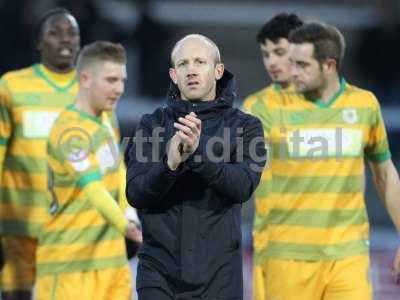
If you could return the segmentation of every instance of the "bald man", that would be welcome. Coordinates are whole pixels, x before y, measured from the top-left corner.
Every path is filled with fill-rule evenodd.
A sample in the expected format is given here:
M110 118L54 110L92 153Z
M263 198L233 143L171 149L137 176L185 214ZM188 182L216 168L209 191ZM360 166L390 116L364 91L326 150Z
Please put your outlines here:
M234 300L243 299L241 239L241 204L248 200L259 182L266 156L262 126L259 120L232 107L236 96L232 74L224 69L217 45L207 37L200 35L188 35L176 43L171 54L171 67L169 71L171 80L166 107L158 108L154 113L143 116L126 159L128 164L126 196L131 205L138 208L143 227L143 245L139 253L137 284L139 300L206 299L229 299Z

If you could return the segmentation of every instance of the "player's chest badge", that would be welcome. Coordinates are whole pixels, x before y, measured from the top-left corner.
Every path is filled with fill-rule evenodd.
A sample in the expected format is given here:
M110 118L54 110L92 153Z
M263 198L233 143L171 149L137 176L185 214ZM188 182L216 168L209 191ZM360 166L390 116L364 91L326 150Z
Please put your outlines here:
M343 121L344 121L349 124L354 124L358 122L359 118L357 112L357 110L353 108L347 108L349 109L345 109L342 111L342 115Z

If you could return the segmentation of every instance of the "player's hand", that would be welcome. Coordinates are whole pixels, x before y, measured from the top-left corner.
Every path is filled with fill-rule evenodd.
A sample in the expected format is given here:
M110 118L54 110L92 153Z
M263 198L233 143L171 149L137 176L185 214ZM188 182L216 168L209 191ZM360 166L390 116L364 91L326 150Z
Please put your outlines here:
M180 137L176 134L171 138L171 139L168 144L167 153L167 162L169 169L174 170L176 170L178 167L182 162L183 161L182 156L180 149L182 146L182 141Z
M128 239L139 244L142 244L143 240L142 235L142 233L140 229L136 224L132 222L128 222L128 224L125 235L127 239Z
M400 284L400 246L397 250L393 263L392 268L392 274L395 280L396 284Z
M196 150L199 145L199 143L201 132L201 121L194 112L190 113L183 118L182 117L178 118L178 122L174 122L174 127L178 130L176 134L181 138L183 147L182 151L184 155L183 159L185 159Z

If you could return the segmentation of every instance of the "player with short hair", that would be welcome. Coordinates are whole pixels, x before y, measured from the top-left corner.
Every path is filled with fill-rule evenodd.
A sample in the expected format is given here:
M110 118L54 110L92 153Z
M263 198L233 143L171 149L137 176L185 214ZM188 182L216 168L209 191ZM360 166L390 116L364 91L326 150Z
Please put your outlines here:
M79 90L75 103L69 106L60 114L51 131L47 151L49 170L49 186L53 200L49 206L51 217L45 225L39 240L37 255L38 278L37 283L37 300L54 299L130 299L132 290L131 275L127 261L123 235L135 240L140 240L140 234L135 225L127 221L117 203L120 181L120 166L122 162L119 154L118 141L111 123L108 112L112 111L123 92L126 78L126 54L123 45L99 41L84 47L78 57L77 70L79 81Z
M392 162L385 128L378 101L371 92L349 84L340 75L345 49L345 38L335 27L319 23L308 23L292 31L289 36L292 81L301 98L289 98L284 101L271 101L267 112L270 118L271 164L272 175L269 199L270 205L267 221L268 243L264 251L266 274L266 290L265 299L313 299L317 300L356 299L372 299L369 264L369 226L363 193L364 171L364 160L368 161L379 193L396 227L400 230L400 208L398 204L400 185L398 174ZM397 278L399 271L399 254L394 263L394 272Z
M0 235L2 239L5 260L5 264L0 277L0 286L3 300L10 300L15 299L22 300L31 298L31 291L35 278L35 255L38 236L44 221L47 217L46 205L48 196L47 187L47 175L46 146L48 134L53 123L61 109L72 103L77 91L77 83L74 68L75 59L80 47L80 37L78 24L75 19L66 9L56 8L45 13L38 24L37 35L37 48L40 53L40 62L27 68L6 73L0 80L0 168L1 172L0 189Z
M295 14L281 13L276 15L265 23L258 33L256 39L259 44L265 68L272 82L271 84L261 90L250 95L244 100L243 109L253 115L257 116L262 122L267 138L268 134L270 121L267 115L269 102L287 98L296 96L294 89L291 83L291 79L289 55L289 43L288 39L290 31L303 25L303 21ZM263 172L260 184L255 193L255 215L253 231L253 297L256 300L265 300L265 269L263 265L265 261L264 251L268 241L266 226L266 222L269 210L269 193L268 191L271 185L271 168L267 165Z

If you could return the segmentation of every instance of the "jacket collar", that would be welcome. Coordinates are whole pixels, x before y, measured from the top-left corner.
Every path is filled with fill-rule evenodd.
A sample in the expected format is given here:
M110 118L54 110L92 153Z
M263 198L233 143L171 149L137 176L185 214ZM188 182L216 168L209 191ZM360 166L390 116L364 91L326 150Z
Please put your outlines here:
M226 70L225 71L221 79L217 81L216 93L217 95L215 100L209 101L203 101L199 100L189 101L180 99L180 93L176 84L171 81L167 96L167 105L179 116L185 115L193 111L202 119L207 119L219 114L225 110L233 106L233 103L236 98L235 83L233 74Z

